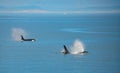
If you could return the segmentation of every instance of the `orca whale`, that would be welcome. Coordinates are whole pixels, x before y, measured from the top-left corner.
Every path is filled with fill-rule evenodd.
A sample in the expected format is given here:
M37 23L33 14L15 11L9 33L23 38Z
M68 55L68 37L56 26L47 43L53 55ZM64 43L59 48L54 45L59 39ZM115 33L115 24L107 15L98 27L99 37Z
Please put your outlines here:
M69 54L71 52L68 51L66 46L64 44L64 51L61 53L65 54Z
M64 46L64 51L61 53L66 54L70 54L70 53L67 48L65 44ZM83 52L78 53L80 54L85 54L89 52L87 51L83 51Z
M22 36L24 35L21 35L21 40L24 41L35 41L35 39L26 39Z

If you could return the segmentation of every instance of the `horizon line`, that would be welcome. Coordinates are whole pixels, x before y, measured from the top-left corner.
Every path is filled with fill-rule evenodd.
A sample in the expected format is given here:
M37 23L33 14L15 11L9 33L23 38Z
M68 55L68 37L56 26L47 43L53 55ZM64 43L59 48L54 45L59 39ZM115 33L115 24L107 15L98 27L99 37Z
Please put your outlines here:
M21 14L19 13L24 14L28 13L31 14L66 14L64 15L69 14L108 14L106 13L111 14L117 14L115 13L119 14L120 12L120 10L93 10L85 11L87 10L83 11L84 10L80 11L81 10L75 11L54 11L40 10L3 10L5 11L0 11L0 14L10 14L8 13L15 14Z

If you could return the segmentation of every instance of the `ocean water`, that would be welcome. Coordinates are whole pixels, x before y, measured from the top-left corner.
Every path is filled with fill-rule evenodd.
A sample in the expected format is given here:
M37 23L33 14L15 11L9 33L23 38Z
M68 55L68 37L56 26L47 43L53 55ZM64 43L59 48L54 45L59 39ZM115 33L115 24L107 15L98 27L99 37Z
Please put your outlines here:
M120 73L120 58L119 54L120 50L120 16L119 14L103 15L105 14L100 15L94 14L96 15L32 15L28 14L26 15L0 15L0 73ZM63 45L65 45L69 48L67 49L70 50L70 48L74 43L75 40L79 40L79 42L82 42L86 51L88 51L88 54L83 55L77 54L71 54L63 55L61 52L62 48L63 50ZM26 38L34 38L37 40L34 42L21 42L15 39L16 36L22 34Z

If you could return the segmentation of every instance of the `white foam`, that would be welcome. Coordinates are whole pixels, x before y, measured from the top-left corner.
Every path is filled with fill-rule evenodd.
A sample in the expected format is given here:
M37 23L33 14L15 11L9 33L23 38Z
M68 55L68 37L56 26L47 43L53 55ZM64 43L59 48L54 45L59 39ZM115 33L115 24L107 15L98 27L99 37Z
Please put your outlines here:
M78 54L84 52L84 46L82 42L78 40L74 40L76 41L74 42L72 47L71 48L71 54Z
M21 35L22 35L26 36L27 34L25 30L21 28L12 28L12 39L16 41L21 41Z

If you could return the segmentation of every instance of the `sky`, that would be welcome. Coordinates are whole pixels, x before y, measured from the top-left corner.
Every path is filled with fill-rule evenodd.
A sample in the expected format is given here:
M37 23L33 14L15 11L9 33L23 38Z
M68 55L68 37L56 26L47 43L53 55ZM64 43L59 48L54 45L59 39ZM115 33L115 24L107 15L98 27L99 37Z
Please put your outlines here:
M69 13L73 14L71 13L79 13L77 14L82 13L120 13L120 0L0 0L0 13L61 13L65 14Z

